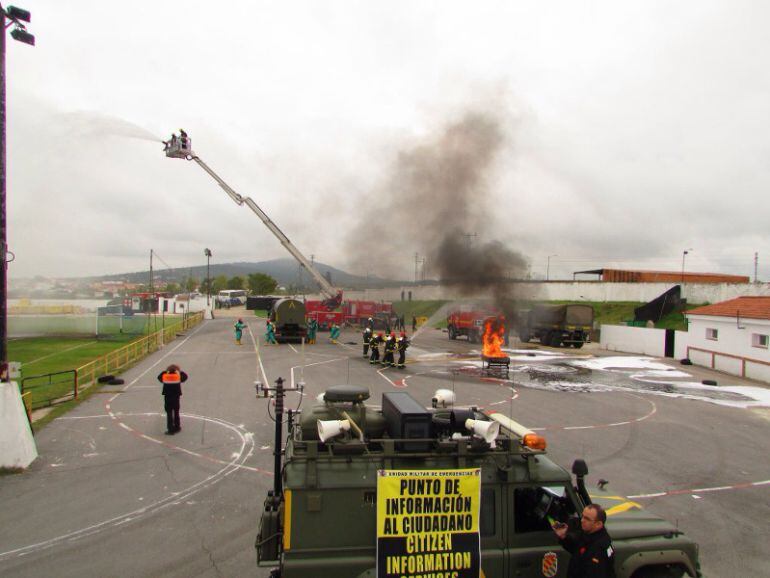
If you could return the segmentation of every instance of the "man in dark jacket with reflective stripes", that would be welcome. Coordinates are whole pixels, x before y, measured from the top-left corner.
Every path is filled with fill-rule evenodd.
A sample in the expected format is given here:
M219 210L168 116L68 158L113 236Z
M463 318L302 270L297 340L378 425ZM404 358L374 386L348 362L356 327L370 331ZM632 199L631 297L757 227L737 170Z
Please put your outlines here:
M614 552L611 539L605 527L606 513L602 507L596 504L590 504L584 508L580 522L582 528L577 532L571 532L566 524L554 524L554 530L563 548L571 554L567 575L568 578L615 578L614 565Z
M179 409L180 411L180 398L182 394L181 384L187 380L188 376L177 365L171 364L167 369L158 375L158 379L163 385L162 394L165 399L165 409L167 416L167 426L166 435L173 435L181 430Z

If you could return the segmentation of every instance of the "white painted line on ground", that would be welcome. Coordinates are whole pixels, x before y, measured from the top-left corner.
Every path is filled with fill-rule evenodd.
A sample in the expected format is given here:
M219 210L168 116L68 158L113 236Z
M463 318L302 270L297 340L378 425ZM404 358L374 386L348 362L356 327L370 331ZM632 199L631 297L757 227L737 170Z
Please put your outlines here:
M78 348L97 343L97 341L90 341L85 343L79 344L69 348L49 354L31 361L25 362L25 367L51 357L57 355L71 351Z
M677 490L628 496L629 499L648 499L660 497L665 497L677 495L701 493L716 492L750 488L770 485L770 480L762 480L764 481L742 483L731 485L706 488L686 489Z

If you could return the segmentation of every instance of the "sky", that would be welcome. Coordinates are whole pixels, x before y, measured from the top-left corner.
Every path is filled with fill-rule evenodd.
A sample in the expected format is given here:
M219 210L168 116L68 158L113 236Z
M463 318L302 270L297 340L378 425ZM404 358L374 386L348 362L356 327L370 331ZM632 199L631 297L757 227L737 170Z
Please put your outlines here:
M765 200L770 186L770 34L770 3L759 1L439 1L154 1L18 0L31 14L35 48L6 38L8 199L9 278L88 276L147 270L152 249L164 267L203 266L205 247L213 252L212 264L285 258L288 253L251 211L235 204L195 162L165 158L160 141L184 127L196 153L242 195L252 197L307 257L355 273L412 279L421 266L432 276L438 232L478 247L505 246L533 277L571 278L574 271L607 267L681 271L685 270L753 275L757 253L759 281L770 279L770 204Z

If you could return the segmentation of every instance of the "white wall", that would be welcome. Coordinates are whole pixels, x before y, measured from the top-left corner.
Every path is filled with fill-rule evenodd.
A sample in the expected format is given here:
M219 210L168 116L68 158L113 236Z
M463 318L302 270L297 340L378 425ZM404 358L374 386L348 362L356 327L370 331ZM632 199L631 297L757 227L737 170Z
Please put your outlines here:
M654 299L675 285L671 283L607 283L595 281L535 281L511 283L511 295L518 298L536 300L604 301L628 301L647 302ZM687 283L682 286L682 296L692 303L713 303L748 295L770 295L770 283L748 284L699 284ZM460 293L454 287L432 286L398 287L385 289L345 290L344 294L346 299L383 301L400 301L402 289L406 300L411 290L413 300L434 300L438 299L453 300L461 298ZM481 293L474 298L485 298L490 296Z
M602 325L600 343L602 348L614 351L643 354L658 357L663 357L665 353L665 329L634 327L615 325Z
M687 349L689 334L687 331L683 331L677 330L675 333L675 337L674 358L678 360L683 359L687 357Z
M35 443L17 383L13 382L0 383L0 467L11 468L26 468L38 455Z

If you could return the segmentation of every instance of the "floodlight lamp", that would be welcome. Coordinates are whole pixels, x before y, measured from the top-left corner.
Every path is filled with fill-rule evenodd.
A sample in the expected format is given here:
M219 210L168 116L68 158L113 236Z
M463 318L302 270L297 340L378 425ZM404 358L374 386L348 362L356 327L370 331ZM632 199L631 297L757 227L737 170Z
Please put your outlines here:
M13 6L9 6L6 11L7 16L12 19L17 21L21 21L29 23L31 20L31 14L29 11Z
M16 28L11 31L11 37L20 42L33 46L35 45L35 39L34 35L28 33L24 30L20 28Z

